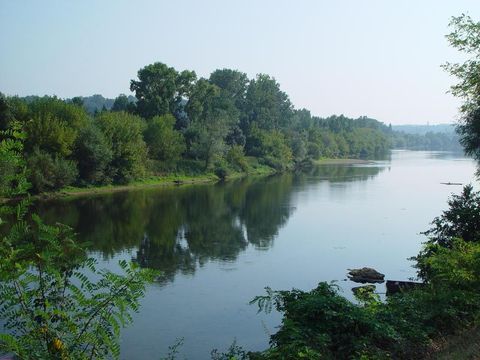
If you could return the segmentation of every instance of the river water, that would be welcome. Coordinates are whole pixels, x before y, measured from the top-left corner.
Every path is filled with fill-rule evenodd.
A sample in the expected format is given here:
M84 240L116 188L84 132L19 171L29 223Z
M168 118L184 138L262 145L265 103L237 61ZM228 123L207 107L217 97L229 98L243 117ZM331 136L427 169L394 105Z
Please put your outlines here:
M361 164L321 165L305 173L242 180L218 184L143 189L110 194L42 202L37 209L47 222L63 222L74 227L80 239L91 243L92 255L99 259L100 267L118 270L117 262L121 259L133 260L144 266L160 270L163 274L148 290L139 313L134 315L134 323L122 332L122 359L161 359L176 340L184 338L178 358L209 359L211 349L225 350L233 341L249 350L262 350L268 346L268 339L281 320L278 314L257 314L257 307L248 303L252 298L263 293L265 285L278 290L295 288L309 290L322 281L337 281L344 295L351 299L351 281L345 281L347 269L366 266L373 267L385 274L387 279L407 280L415 274L407 258L416 254L425 238L419 233L429 228L429 222L445 208L448 195L461 192L461 186L447 186L441 182L474 183L475 164L472 160L450 153L397 150L387 159ZM384 292L384 287L380 285L377 292Z

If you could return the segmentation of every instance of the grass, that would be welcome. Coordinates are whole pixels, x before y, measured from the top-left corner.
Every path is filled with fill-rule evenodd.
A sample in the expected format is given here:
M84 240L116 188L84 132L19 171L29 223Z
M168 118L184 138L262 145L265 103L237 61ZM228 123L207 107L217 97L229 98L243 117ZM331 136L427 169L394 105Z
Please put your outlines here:
M152 176L123 185L103 185L99 186L77 187L70 186L62 189L57 192L41 194L42 196L51 197L58 197L82 195L100 193L105 193L119 191L123 191L136 188L141 188L161 186L171 186L183 184L208 183L212 183L218 181L218 177L213 174L206 174L190 176L186 175L181 175L170 174L163 176Z

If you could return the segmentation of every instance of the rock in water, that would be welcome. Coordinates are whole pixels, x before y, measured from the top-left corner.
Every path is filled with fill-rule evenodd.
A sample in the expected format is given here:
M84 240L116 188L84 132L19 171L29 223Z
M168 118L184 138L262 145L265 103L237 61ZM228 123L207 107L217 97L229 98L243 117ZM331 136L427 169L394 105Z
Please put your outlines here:
M380 273L372 268L364 267L360 269L348 269L348 276L350 280L359 283L383 283L385 275Z
M362 292L374 293L376 289L376 286L374 285L368 284L370 285L365 285L354 287L352 288L352 292L356 295Z

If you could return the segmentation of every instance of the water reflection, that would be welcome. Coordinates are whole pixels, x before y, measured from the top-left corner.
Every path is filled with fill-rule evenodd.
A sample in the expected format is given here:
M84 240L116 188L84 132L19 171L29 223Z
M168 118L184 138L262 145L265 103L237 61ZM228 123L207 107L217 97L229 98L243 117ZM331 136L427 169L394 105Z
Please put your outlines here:
M344 165L340 164L330 164L314 167L304 174L305 175L317 181L323 179L333 183L342 182L366 181L375 177L382 171L386 169L387 161L378 161L369 163L361 164Z
M99 252L107 259L125 250L133 251L133 259L142 266L162 270L162 282L173 281L177 273L192 274L209 261L234 262L240 253L250 246L260 250L268 250L281 229L295 210L294 193L322 179L326 179L330 182L365 181L378 175L384 166L323 165L304 173L290 174L258 179L246 179L222 184L149 189L64 200L37 203L37 210L48 223L63 222L77 229L79 239L89 243L92 251Z

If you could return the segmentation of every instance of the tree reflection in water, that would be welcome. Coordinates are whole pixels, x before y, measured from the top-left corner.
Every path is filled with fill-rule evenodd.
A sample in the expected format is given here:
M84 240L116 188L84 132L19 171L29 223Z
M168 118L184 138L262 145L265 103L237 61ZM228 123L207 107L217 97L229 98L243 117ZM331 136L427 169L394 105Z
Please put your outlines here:
M88 242L91 250L109 258L125 250L134 250L134 259L140 266L162 270L161 282L173 281L176 273L192 274L209 261L233 262L249 245L261 250L269 250L281 227L285 225L294 210L292 199L293 192L322 180L333 182L364 181L376 176L385 167L371 166L326 165L317 167L306 173L288 174L258 179L247 179L212 185L185 186L173 188L154 188L71 199L37 203L37 210L47 223L61 222L72 226L78 233L78 239Z

